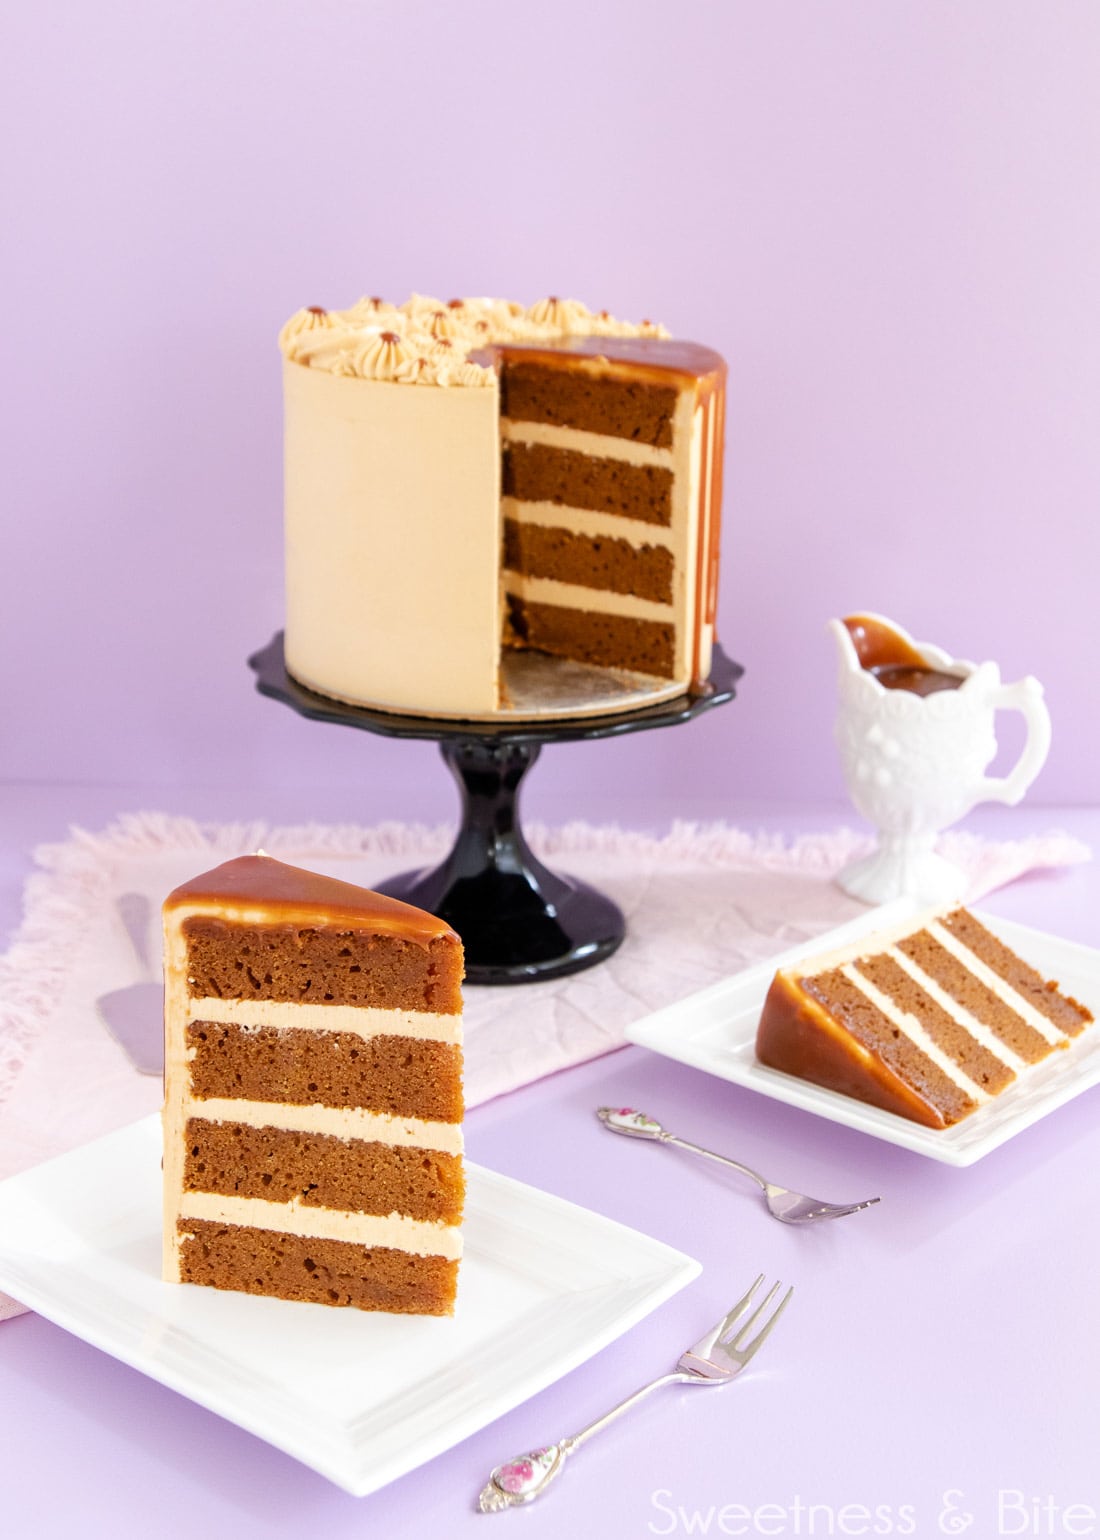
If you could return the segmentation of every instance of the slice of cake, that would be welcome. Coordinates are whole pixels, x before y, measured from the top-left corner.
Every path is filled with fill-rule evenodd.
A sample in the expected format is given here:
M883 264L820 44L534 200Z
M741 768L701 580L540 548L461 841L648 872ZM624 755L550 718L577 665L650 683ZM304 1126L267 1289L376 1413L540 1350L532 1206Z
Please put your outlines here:
M1082 1032L1094 1017L1088 1009L1063 994L963 908L939 911L896 931L879 933L841 950L804 959L776 974L766 999L757 1034L756 1053L762 1063L937 1129L956 1123L1011 1085L1021 1073Z
M448 1314L454 1310L464 1190L462 1154L461 942L447 925L418 909L358 887L256 855L232 860L174 890L165 903L164 1278L303 1301L409 1313Z
M328 696L394 711L467 719L605 713L701 690L710 674L716 611L726 368L717 352L673 339L651 323L625 323L573 301L547 300L528 308L500 300L433 301L416 295L399 307L371 298L343 311L301 310L283 328L285 407L286 665L299 683Z
M715 616L721 485L725 367L716 353L697 345L656 338L614 339L583 337L552 344L509 344L479 356L494 361L500 373L502 454L503 588L506 600L505 645L527 647L598 666L640 671L698 689L710 671Z

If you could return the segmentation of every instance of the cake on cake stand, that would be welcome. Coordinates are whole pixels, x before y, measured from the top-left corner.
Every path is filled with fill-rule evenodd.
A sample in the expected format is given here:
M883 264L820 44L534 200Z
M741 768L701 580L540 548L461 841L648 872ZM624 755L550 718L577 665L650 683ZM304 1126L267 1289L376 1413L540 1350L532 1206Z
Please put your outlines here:
M509 984L546 979L584 969L608 957L623 941L623 914L612 901L586 884L549 870L531 851L520 825L517 799L522 780L546 744L619 736L647 729L679 725L732 700L743 669L716 646L708 691L608 714L562 720L472 722L404 715L340 702L306 689L287 673L281 632L249 659L259 693L284 703L305 718L350 726L388 737L435 740L458 785L462 804L460 828L452 851L438 868L401 874L380 885L381 890L447 920L461 937L465 948L467 982L478 984Z

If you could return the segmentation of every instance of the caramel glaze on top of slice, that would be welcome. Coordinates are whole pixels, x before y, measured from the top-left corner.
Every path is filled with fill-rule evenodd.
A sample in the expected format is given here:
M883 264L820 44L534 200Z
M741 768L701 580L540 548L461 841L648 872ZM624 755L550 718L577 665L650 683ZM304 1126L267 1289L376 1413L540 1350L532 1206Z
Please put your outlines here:
M265 855L250 855L232 859L176 888L165 900L165 915L179 910L206 912L228 919L275 925L299 924L333 926L350 926L405 940L427 949L434 940L443 936L459 943L458 935L443 921L411 905L344 881L285 864Z

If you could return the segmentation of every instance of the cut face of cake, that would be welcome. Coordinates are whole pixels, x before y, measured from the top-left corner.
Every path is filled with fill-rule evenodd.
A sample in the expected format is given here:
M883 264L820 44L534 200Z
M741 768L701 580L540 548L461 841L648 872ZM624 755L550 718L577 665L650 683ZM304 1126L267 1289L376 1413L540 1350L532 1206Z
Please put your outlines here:
M622 323L572 302L546 301L528 310L504 301L464 300L444 305L415 296L400 308L369 300L342 312L300 311L280 334L285 360L287 667L297 680L324 695L401 712L482 719L496 715L579 715L627 708L701 688L710 671L715 628L726 366L711 349L670 339L648 323Z
M884 932L841 950L804 959L776 974L766 999L756 1039L757 1057L762 1063L937 1129L954 1124L1003 1091L1032 1066L1082 1032L1093 1018L1087 1009L1061 993L963 908L937 912L894 932Z
M448 1314L454 1309L464 1188L462 1154L461 943L448 926L417 909L360 888L258 855L232 860L175 890L165 902L164 1278L303 1301L409 1313Z
M702 684L710 669L715 614L725 367L710 349L666 340L583 338L551 346L504 345L496 353L501 392L503 560L506 607L505 642L600 666L638 670L688 686Z

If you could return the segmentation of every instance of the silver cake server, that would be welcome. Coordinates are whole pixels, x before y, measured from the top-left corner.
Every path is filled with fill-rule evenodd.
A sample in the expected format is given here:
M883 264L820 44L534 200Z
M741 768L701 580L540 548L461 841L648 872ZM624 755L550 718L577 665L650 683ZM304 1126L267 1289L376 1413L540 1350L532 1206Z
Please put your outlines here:
M163 987L161 981L148 978L141 982L110 991L97 999L96 1010L107 1029L140 1073L160 1076L163 1072ZM148 976L152 971L148 949L149 901L143 894L130 892L120 896L117 903L118 912L134 950L141 974Z

